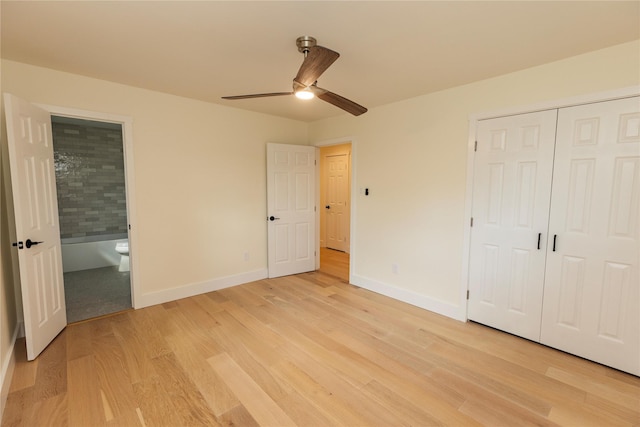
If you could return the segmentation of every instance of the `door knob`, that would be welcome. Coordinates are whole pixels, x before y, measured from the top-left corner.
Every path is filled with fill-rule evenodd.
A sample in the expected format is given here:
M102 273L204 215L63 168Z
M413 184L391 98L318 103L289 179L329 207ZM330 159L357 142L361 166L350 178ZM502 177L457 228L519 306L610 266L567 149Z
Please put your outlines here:
M25 244L28 250L31 246L34 246L39 244L44 242L40 241L32 241L29 239L27 239L25 243Z
M272 216L271 216L268 218L270 221L279 220L280 218Z
M326 205L325 207L326 209L330 209L331 208L330 205Z

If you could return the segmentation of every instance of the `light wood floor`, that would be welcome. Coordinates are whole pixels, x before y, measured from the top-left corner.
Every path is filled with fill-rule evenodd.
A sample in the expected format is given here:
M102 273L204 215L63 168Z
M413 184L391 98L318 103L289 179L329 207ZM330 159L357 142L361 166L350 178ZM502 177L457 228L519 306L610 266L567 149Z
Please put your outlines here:
M260 281L139 310L68 326L36 361L28 363L20 355L1 426L310 426L393 426L468 425L513 426L521 425L620 426L640 425L640 379L477 324L458 322L350 285L334 275L318 272Z
M349 269L350 257L347 253L329 249L322 247L324 248L320 248L320 272L335 276L345 282L349 282Z

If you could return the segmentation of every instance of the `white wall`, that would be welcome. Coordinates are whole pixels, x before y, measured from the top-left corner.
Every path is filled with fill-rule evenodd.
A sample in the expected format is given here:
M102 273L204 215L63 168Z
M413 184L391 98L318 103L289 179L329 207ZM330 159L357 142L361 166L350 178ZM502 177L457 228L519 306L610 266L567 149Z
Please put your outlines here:
M491 79L371 109L367 114L359 117L340 116L311 124L309 134L311 143L348 137L356 141L354 158L355 184L357 189L368 187L371 195L354 194L352 200L355 211L354 240L351 247L353 283L394 296L453 317L465 319L466 313L462 286L463 238L469 219L464 217L469 119L472 114L636 85L640 83L640 42L636 41ZM398 267L398 274L391 272L394 262Z
M32 102L132 117L136 208L135 253L136 281L141 296L135 305L144 306L226 285L266 276L266 142L306 144L308 125L304 123L212 104L4 60L2 64L2 89ZM249 261L244 260L244 252L249 252Z

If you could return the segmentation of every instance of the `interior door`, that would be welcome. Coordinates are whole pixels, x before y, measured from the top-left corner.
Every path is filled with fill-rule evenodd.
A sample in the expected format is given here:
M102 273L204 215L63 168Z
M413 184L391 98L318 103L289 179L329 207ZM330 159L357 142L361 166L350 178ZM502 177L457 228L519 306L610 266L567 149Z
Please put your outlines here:
M326 247L337 250L348 252L349 218L348 208L349 188L349 158L348 154L338 154L325 156L325 163L327 180L325 209L327 230L326 233Z
M269 277L277 277L315 270L315 188L315 155L316 147L269 143L267 147L267 211L268 233L268 263Z
M67 324L66 315L59 226L50 114L14 96L4 94L11 176L14 202L18 254L23 304L27 354L29 360L34 360Z
M640 256L639 244L640 220L640 97L561 109L559 115L550 222L541 342L546 344L640 376L640 277L638 267Z
M470 252L468 317L473 320L533 340L539 340L544 280L544 270L555 134L556 110L547 111L481 121L477 130L477 150L474 163L473 218Z

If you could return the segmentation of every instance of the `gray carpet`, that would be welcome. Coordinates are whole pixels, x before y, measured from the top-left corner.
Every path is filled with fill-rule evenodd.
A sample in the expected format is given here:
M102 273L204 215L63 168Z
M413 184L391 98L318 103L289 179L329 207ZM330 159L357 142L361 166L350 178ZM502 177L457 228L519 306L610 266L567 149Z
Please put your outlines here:
M72 323L124 310L131 308L131 297L130 272L118 272L118 266L64 273L64 282L67 317L67 322Z

